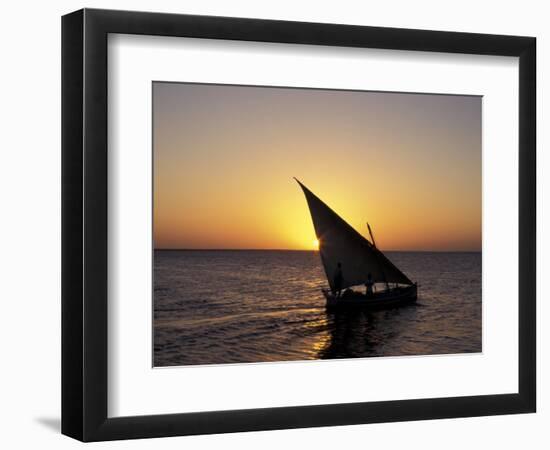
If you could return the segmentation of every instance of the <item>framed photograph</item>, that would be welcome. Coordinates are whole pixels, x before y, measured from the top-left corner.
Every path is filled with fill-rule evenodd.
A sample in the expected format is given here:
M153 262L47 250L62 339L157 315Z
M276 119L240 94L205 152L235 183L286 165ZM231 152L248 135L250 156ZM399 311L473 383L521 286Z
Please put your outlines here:
M83 9L62 17L62 433L83 441L93 441L536 412L536 194L536 69L536 38L342 25Z

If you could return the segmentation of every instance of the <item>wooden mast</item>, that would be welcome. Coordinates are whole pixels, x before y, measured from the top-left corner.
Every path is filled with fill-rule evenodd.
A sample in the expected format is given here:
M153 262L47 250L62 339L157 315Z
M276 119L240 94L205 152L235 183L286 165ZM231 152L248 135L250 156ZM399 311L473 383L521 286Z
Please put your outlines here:
M367 225L369 233L372 243L373 247L377 249L373 233L372 232L371 228L368 222L367 221ZM389 284L387 280L384 272L383 269L381 269L384 276L384 280L386 285L386 289L389 290L390 290Z

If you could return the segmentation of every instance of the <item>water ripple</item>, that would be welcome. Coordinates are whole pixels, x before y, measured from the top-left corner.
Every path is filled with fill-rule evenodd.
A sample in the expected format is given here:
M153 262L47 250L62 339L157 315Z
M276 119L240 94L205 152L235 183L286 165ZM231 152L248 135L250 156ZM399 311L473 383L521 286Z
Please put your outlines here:
M387 255L414 280L420 283L418 304L408 307L382 311L357 311L326 313L320 288L327 284L317 252L256 251L155 251L154 267L154 366L213 364L338 358L481 352L481 253L423 253L391 252Z

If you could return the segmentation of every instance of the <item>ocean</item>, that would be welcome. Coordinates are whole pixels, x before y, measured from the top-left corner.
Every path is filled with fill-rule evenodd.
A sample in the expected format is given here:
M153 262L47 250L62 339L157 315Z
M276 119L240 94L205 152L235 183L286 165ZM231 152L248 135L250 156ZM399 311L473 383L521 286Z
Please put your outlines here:
M452 354L482 352L481 253L411 252L385 252L388 258L419 285L417 304L393 309L372 311L358 309L350 311L327 312L321 290L327 283L318 253L314 251L238 250L156 250L154 256L154 366L196 365L415 355Z

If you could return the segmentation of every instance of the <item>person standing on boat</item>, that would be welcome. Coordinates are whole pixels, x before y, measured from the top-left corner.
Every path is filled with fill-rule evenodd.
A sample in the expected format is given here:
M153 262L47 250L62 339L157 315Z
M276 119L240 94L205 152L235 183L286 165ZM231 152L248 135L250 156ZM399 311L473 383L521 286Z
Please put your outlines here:
M337 267L334 274L334 280L333 278L334 284L334 294L336 298L340 297L342 289L343 280L342 265L340 262L337 262Z
M374 294L373 290L374 282L372 279L371 273L368 273L367 278L367 280L365 284L366 288L366 296L369 297L373 296Z

